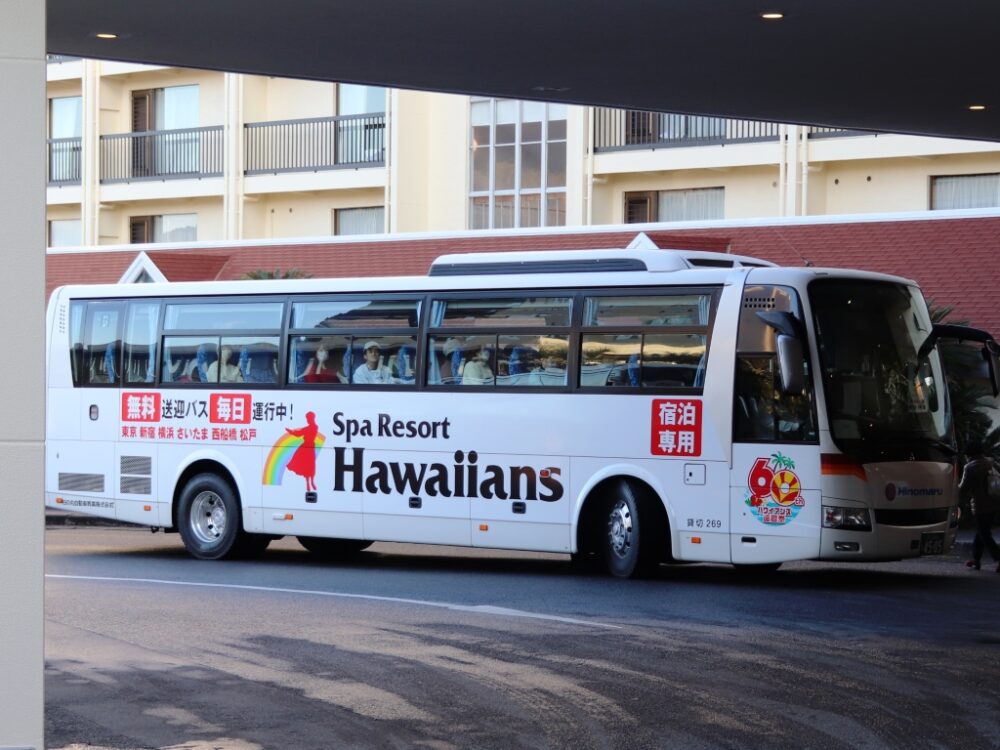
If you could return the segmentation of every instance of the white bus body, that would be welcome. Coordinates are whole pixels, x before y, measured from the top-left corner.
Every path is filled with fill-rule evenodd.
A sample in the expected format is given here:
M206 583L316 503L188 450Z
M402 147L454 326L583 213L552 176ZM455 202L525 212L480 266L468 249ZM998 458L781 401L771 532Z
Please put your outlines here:
M954 451L944 377L936 350L926 345L933 327L915 284L896 277L832 269L780 268L752 259L713 253L608 250L579 252L505 253L440 258L428 278L323 279L61 287L54 292L48 307L46 505L179 532L196 557L215 558L261 551L273 537L296 535L314 552L346 554L379 540L572 553L605 559L611 572L624 577L664 560L766 565L792 560L887 560L946 551L957 527Z

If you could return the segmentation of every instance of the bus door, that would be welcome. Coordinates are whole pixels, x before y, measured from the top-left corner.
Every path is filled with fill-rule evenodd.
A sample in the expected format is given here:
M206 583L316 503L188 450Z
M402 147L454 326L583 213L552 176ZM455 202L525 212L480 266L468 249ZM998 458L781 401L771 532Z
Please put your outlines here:
M732 562L739 565L815 558L819 555L821 515L820 500L820 458L814 392L808 360L808 346L797 292L789 287L748 284L744 290L737 343L736 372L733 400L733 452L730 487Z

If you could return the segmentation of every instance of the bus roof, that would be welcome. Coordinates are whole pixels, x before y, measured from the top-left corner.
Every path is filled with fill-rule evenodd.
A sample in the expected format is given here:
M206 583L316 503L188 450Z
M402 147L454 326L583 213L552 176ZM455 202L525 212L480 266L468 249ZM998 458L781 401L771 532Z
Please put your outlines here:
M398 292L411 293L471 289L496 290L539 287L619 286L624 287L664 283L667 279L655 279L660 274L671 274L670 283L695 286L725 284L735 274L750 274L752 281L762 283L806 283L809 279L831 276L860 279L881 280L914 285L914 281L885 274L836 268L780 267L773 263L752 257L706 251L635 249L498 252L443 255L434 261L427 276L381 276L361 277L173 282L134 284L66 285L54 291L53 298L145 297L191 295L262 294L299 294L323 292L352 293Z

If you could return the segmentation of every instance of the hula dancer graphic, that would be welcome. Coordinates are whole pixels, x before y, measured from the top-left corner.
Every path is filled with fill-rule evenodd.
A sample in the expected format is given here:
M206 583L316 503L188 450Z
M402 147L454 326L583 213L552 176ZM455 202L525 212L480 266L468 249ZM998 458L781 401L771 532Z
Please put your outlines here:
M804 505L804 499L801 494L801 483L795 471L795 463L790 459L779 452L771 455L770 459L764 458L756 459L748 475L748 490L745 500L754 516L763 523L770 525L783 525L793 520Z
M303 443L296 449L286 468L306 479L306 491L315 491L316 487L314 479L316 470L316 449L315 444L319 428L315 420L315 413L309 410L306 414L307 425L299 429L284 428L290 435L302 438Z

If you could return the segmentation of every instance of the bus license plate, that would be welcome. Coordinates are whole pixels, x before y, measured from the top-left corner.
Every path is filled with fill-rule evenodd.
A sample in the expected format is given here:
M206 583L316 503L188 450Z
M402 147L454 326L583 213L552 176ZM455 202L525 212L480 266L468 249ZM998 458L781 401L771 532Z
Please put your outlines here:
M942 531L937 533L922 533L921 540L920 551L921 555L937 555L944 554L945 535Z

